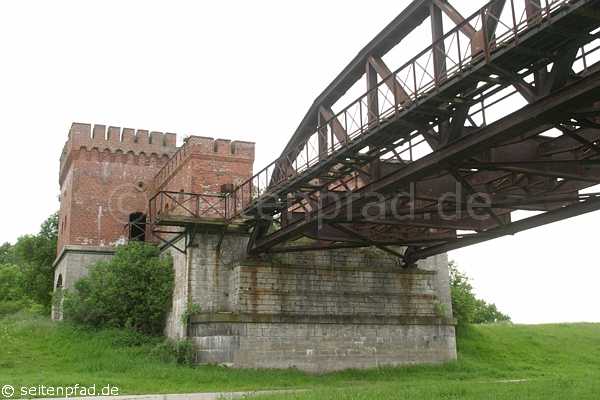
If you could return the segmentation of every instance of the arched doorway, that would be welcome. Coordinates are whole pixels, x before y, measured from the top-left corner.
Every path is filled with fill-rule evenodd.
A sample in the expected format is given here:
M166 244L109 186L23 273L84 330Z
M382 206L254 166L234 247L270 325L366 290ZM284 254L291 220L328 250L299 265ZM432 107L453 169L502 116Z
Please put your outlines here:
M141 212L135 212L129 215L129 241L145 241L146 221L146 215Z
M59 274L56 283L53 297L52 306L52 319L56 321L62 320L62 311L63 289L63 279L62 274Z

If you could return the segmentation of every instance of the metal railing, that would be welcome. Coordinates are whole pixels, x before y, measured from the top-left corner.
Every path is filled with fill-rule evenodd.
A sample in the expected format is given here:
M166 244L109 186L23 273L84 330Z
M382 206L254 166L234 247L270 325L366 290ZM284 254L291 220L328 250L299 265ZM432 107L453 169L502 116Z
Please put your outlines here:
M226 194L206 194L164 191L160 191L149 200L149 215L151 223L157 223L165 219L190 218L227 219Z
M189 147L186 141L167 162L159 171L154 178L154 186L156 189L160 189L162 185L166 182L169 177L177 168L180 164L183 159L187 156Z
M237 187L227 199L227 214L229 218L237 217L260 197L268 192L276 190L283 183L315 166L324 159L348 147L359 137L418 105L425 99L435 95L441 86L472 68L478 63L489 61L492 54L502 48L517 44L521 36L534 27L547 20L561 9L578 0L543 0L539 3L531 0L517 4L515 0L508 0L498 15L493 14L493 1L487 4L410 60L331 118L319 125L304 143L294 151L283 155ZM434 66L435 55L444 53L445 67L437 72ZM471 39L464 32L466 26L476 33ZM373 98L377 100L377 111L369 103ZM493 34L488 34L488 26L494 24ZM320 148L319 143L327 143L326 149Z

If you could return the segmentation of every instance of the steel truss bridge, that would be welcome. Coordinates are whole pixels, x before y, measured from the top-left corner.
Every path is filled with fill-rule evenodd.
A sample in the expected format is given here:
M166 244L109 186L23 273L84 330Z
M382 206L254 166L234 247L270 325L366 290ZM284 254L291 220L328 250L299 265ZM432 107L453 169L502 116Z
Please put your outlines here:
M226 224L244 220L253 228L248 250L250 254L375 246L398 256L406 266L414 264L419 259L600 209L600 194L592 192L600 178L600 0L493 0L466 17L458 9L458 0L415 0L376 36L314 101L279 158L217 201L222 206L219 217ZM392 54L401 54L419 32L425 32L431 44L412 58L391 65ZM189 212L195 217L216 207L201 194L184 194L195 198L197 208ZM347 102L348 92L363 86L363 95ZM213 205L201 209L200 202Z

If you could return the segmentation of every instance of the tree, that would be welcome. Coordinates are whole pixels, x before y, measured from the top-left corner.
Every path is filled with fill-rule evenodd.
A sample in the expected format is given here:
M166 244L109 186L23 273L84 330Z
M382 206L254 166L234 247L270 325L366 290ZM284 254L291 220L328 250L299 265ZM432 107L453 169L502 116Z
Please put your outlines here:
M494 304L488 304L483 300L477 299L473 292L473 288L470 282L470 278L458 269L455 263L452 260L449 264L450 284L453 312L455 318L459 324L478 323L490 323L506 321L510 321L510 317L500 312Z
M452 308L454 317L458 322L459 324L472 322L475 306L475 297L472 292L473 288L469 281L469 279L465 274L458 270L456 265L452 260L449 264L450 284L452 303Z
M506 322L511 320L509 316L500 312L497 308L495 304L489 304L482 300L478 299L475 305L475 311L472 319L472 323L478 324L483 323L487 323Z
M24 278L22 270L19 266L12 264L0 264L0 317L7 315L13 314L21 310L29 308L33 305L26 293L25 293L23 284Z
M9 243L7 242L1 245L0 246L0 264L14 264L15 260L13 246Z
M127 245L118 247L114 256L109 262L100 262L91 268L88 276L75 283L75 289L64 292L63 313L65 319L96 327L108 327L129 328L147 334L162 334L171 300L174 276L170 257L161 257L159 249L155 246L141 242L131 242Z
M19 301L26 297L23 288L24 287L23 282L24 278L22 270L18 266L11 264L0 264L0 302L15 301Z
M58 213L54 213L42 223L39 233L35 235L27 235L20 237L12 248L7 254L12 254L14 264L18 265L23 274L23 288L28 297L35 302L41 305L48 314L50 312L52 297L54 273L53 263L56 257L56 250L58 234Z

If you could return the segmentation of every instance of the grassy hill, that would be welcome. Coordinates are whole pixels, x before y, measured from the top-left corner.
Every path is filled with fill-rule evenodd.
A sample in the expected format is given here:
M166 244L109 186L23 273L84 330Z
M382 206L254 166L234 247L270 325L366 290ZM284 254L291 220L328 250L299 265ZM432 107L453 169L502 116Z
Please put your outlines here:
M600 399L600 324L568 324L532 326L516 325L473 326L459 333L459 361L445 365L379 369L366 371L348 371L318 376L312 376L293 370L276 371L236 370L213 366L188 367L162 361L156 352L157 340L142 340L123 331L94 332L65 324L55 324L45 319L20 314L0 320L0 385L9 384L16 386L49 385L112 385L119 388L121 394L172 393L290 388L311 389L306 392L274 398L323 399L536 399Z

